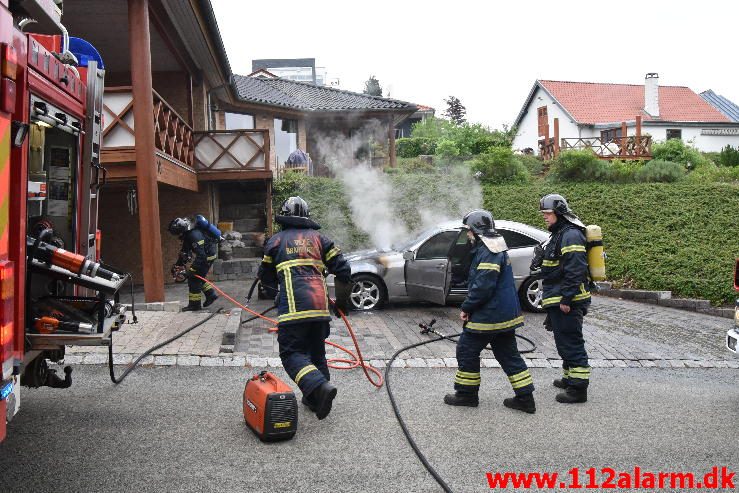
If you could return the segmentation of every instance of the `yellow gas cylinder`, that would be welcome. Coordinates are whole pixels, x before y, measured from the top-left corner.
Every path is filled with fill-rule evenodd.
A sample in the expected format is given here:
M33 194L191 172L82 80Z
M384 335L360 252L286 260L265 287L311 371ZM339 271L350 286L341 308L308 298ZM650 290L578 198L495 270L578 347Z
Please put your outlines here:
M600 227L596 225L588 225L586 228L586 236L587 258L588 265L590 276L593 281L603 281L606 279L605 264L605 255L602 237L602 231Z

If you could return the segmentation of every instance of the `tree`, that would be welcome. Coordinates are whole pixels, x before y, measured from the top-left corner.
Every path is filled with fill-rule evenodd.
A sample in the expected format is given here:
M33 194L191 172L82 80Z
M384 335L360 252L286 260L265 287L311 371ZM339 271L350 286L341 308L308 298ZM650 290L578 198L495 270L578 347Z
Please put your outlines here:
M464 107L459 99L453 96L448 97L450 98L444 100L447 104L447 108L444 113L444 116L448 118L457 125L463 125L466 121L465 114L466 116L466 108Z
M375 96L382 97L382 88L378 80L372 74L369 79L365 83L365 87L363 93L371 96Z

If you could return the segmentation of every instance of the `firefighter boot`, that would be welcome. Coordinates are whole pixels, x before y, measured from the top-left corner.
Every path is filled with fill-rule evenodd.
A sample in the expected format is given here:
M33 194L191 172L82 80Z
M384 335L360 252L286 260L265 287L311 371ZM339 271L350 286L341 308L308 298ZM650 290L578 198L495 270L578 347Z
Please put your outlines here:
M205 295L205 300L203 303L203 307L207 307L211 305L213 303L219 298L214 289L210 289L204 293Z
M460 406L477 407L479 404L479 399L477 393L464 393L456 392L453 394L447 394L444 398L444 403L449 405L456 406Z
M582 388L568 387L565 391L560 393L556 395L556 401L562 403L570 404L577 403L583 403L587 402L587 388Z
M332 403L337 393L337 388L328 382L325 382L310 394L307 401L315 404L311 409L315 412L318 419L321 420L327 417L332 408Z
M312 401L308 399L308 396L303 395L301 401L302 404L309 408L312 412L316 413L316 409L315 406Z
M194 301L196 300L190 300L187 306L181 309L181 312L194 311L198 311L202 309L200 300Z
M530 394L517 395L511 398L506 398L503 402L504 406L511 409L518 410L531 414L533 414L536 412L535 401L532 393L528 393Z
M569 386L565 383L565 380L563 379L555 379L553 382L553 386L561 389L565 389Z

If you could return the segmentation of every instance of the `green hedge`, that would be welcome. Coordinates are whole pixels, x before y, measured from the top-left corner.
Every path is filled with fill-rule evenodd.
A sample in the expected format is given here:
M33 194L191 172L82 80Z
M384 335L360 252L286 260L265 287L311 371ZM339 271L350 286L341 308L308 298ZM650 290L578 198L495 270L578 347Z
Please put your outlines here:
M733 260L739 256L739 184L693 184L684 182L675 184L599 184L591 183L565 184L485 185L483 189L484 206L492 211L495 217L518 221L544 228L538 205L539 198L547 193L562 193L585 222L602 226L607 255L607 275L610 280L634 288L672 291L677 296L709 299L715 303L732 303L736 296L733 287ZM341 184L336 180L295 176L275 182L275 212L284 199L293 194L299 194L311 203L312 215L345 251L365 246L368 238L354 227ZM454 169L449 174L425 174L403 173L388 175L394 187L393 199L396 211L411 230L420 226L419 198L437 194L436 205L447 203L451 216L460 212L450 210L459 194L469 194L470 190L458 186L463 180Z
M609 279L635 288L672 291L676 296L704 298L716 303L731 303L735 298L732 275L735 258L739 257L739 186L728 184L632 184L628 185L598 184L546 184L525 186L486 186L484 192L485 206L491 209L496 217L509 219L543 227L543 222L538 211L538 200L543 194L556 192L563 194L585 223L601 225L607 254L607 274Z

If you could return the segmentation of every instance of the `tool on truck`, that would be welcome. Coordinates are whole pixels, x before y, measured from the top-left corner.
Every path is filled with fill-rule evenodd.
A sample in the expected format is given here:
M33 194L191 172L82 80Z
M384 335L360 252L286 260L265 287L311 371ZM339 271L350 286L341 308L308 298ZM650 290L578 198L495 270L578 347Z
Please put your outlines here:
M130 276L101 261L101 236L97 220L101 189L105 183L106 172L100 163L102 125L104 66L94 47L76 38L70 38L61 22L63 0L14 0L0 3L0 191L0 242L0 442L6 437L6 425L21 409L21 386L63 388L72 385L71 368L67 367L61 379L48 362L62 362L67 345L110 345L112 332L125 321L125 309L119 302L119 291Z

